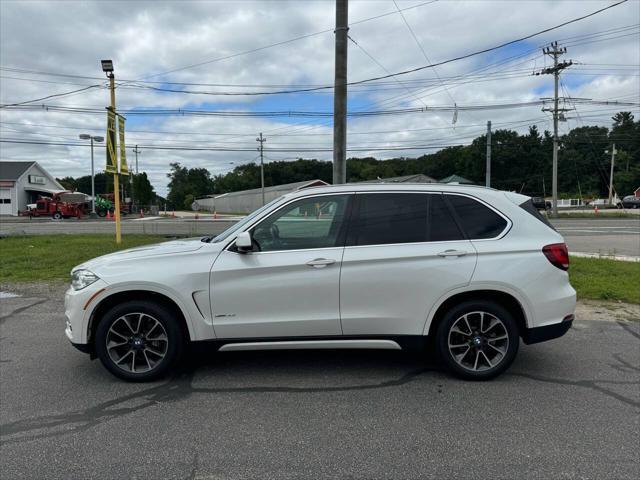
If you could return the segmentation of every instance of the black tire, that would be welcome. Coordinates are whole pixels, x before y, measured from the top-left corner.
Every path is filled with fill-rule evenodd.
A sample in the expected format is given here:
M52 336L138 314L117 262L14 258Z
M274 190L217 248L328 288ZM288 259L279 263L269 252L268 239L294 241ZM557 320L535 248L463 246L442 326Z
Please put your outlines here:
M95 336L95 352L106 369L115 376L126 381L145 382L160 379L179 361L184 347L185 338L173 311L163 305L147 301L133 301L123 303L112 308L100 319ZM125 343L121 346L114 347L114 338ZM159 339L164 332L167 341ZM139 317L137 329L135 321ZM127 354L127 349L135 353ZM151 321L159 323L161 328ZM111 346L107 349L108 341ZM148 336L143 332L147 330ZM118 358L122 363L117 362Z
M454 307L446 313L437 330L436 337L436 347L439 359L447 369L456 376L468 380L489 380L503 373L514 362L519 346L519 328L512 314L502 306L494 302L479 300L464 302ZM491 327L487 328L487 321ZM484 333L480 331L484 326Z
M56 220L59 220L63 218L62 214L59 212L55 212L52 214L52 218Z
M96 212L99 218L100 217L102 218L106 217L107 211L103 209L99 209L101 210L97 210L97 212Z

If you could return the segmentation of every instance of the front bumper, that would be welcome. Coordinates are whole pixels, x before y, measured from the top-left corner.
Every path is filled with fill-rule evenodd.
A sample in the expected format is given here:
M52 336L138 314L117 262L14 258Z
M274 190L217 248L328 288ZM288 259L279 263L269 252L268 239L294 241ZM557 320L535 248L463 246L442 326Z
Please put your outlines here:
M542 342L561 337L571 328L574 319L574 315L567 315L562 322L533 328L527 328L522 336L524 343L528 345Z
M65 292L65 333L70 342L79 349L88 348L88 326L93 308L100 300L107 285L103 280L99 280L91 285L81 290L76 291L71 287Z

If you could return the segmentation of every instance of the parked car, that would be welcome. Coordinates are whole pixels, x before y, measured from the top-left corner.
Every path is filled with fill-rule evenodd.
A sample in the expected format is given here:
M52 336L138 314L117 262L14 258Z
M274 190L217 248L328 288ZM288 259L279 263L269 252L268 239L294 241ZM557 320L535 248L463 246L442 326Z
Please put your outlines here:
M173 241L118 252L94 259L72 269L71 286L65 295L66 334L73 345L99 359L110 372L123 380L142 381L157 379L168 371L191 343L203 342L220 351L320 348L435 349L446 368L464 379L485 380L500 374L513 362L522 339L526 345L562 336L571 327L576 297L568 279L569 257L563 239L524 195L474 186L456 185L402 185L368 184L311 188L281 196L215 237Z
M531 199L533 204L536 209L541 210L549 211L552 207L552 205L550 201L546 201L543 197L532 197Z
M640 208L640 197L636 197L635 195L627 195L629 196L625 196L622 200L617 203L617 207L620 208L627 208L631 209Z

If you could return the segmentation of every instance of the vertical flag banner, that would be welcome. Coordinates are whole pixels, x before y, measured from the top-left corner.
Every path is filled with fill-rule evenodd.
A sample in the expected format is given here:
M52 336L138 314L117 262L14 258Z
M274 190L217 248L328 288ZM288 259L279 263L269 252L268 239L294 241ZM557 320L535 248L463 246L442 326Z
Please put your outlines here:
M112 108L107 108L107 131L106 154L106 165L105 172L110 173L117 173L117 164L116 141L116 129L115 125L116 119L116 115Z
M126 160L125 132L125 117L118 115L119 142L120 156L120 175L129 175L129 172Z

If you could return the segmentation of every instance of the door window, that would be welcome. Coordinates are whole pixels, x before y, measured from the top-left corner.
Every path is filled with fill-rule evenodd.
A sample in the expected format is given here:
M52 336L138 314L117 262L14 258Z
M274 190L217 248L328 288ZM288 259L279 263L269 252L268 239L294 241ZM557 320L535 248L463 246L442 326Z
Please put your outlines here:
M357 194L357 203L349 231L348 245L373 245L464 240L464 238L441 194L417 193L379 193L375 194Z
M443 195L439 194L429 195L430 202L429 217L429 241L436 242L463 240L464 236L453 218L450 210L444 200Z
M506 220L488 207L477 201L471 198L459 195L447 195L460 221L462 228L469 239L488 239L497 237L504 231L508 224Z
M289 250L326 248L343 245L343 229L346 210L350 195L333 195L331 196L320 196L302 199L285 206L252 229L252 237L258 250L263 252Z
M357 202L355 217L351 223L349 245L372 245L423 242L427 240L428 195L411 193L380 193L378 194L360 194L356 196Z

